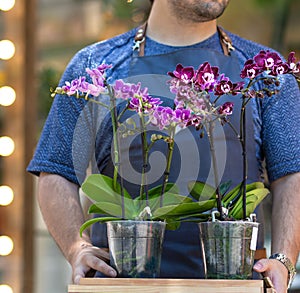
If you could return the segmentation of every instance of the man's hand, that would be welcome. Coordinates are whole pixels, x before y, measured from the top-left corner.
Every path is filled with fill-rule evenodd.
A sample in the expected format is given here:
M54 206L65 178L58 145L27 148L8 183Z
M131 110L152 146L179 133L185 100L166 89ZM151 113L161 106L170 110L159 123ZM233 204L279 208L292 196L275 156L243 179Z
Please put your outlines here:
M261 259L254 265L253 269L257 272L262 273L264 277L269 277L271 280L277 293L285 293L287 292L288 272L287 268L279 261L275 259Z
M80 279L86 277L90 270L98 271L109 277L116 277L117 274L115 270L107 264L109 257L109 253L103 249L93 246L89 243L83 242L79 245L75 245L78 247L73 248L74 250L73 254L71 261L73 282L76 284L79 284Z
M53 237L63 253L65 257L71 265L73 272L73 281L78 283L81 278L86 276L90 270L96 270L108 276L115 277L117 273L106 263L109 258L109 254L105 250L92 246L88 233L84 231L81 238L79 232L81 226L85 220L79 198L79 186L56 174L41 173L39 180L39 188L38 199L43 217L50 233Z
M297 261L300 249L300 235L298 232L300 228L300 219L299 215L300 203L300 172L287 175L276 180L271 183L272 203L272 229L271 254L277 253L281 253L287 256L294 265ZM254 270L260 272L264 272L264 275L269 277L273 283L277 293L287 293L288 270L281 262L275 259L262 259L254 265Z

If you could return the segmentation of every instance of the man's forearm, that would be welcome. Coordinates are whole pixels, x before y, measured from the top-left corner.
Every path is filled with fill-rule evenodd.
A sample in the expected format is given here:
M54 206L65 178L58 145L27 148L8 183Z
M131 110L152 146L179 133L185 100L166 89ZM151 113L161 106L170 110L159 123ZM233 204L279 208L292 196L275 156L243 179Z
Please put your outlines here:
M273 195L272 224L272 253L283 253L295 264L297 260L300 249L300 219L299 215L300 209L300 173L296 173L284 177L273 182L271 186L271 190Z
M79 234L79 229L84 221L84 217L80 203L78 190L78 186L75 184L58 175L44 173L39 176L38 199L41 211L45 222L50 233L62 251L67 260L71 262L76 246L81 245L86 241L89 242L89 237L85 233L82 239Z

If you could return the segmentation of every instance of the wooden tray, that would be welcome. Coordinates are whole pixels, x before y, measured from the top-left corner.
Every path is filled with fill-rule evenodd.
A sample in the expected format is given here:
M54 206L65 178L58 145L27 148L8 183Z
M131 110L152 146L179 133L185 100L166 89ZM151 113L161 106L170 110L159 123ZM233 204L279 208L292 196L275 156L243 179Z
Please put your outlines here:
M183 279L140 279L118 278L82 278L79 285L68 285L68 293L135 293L139 292L144 293L220 293L218 292L227 293L264 293L264 285L262 280L217 280ZM266 292L274 292L269 290L268 288Z

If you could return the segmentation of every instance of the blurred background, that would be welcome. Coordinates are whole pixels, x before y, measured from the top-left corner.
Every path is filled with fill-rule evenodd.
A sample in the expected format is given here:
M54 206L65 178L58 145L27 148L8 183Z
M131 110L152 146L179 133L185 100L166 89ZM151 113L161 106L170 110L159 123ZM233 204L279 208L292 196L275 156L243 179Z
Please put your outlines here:
M70 59L78 50L86 45L114 36L135 27L146 19L149 8L148 0L0 0L0 293L60 293L67 292L67 285L71 282L70 268L48 233L39 212L36 201L36 178L24 171L31 158L43 124L52 102L48 88L57 86L59 78ZM224 28L241 36L274 48L286 56L291 49L300 57L300 40L299 25L300 0L231 0L231 3L219 22ZM300 292L300 277L294 281L292 292ZM271 198L264 203L266 210L266 219L269 219ZM270 233L269 221L266 230L267 248L269 253L268 241Z

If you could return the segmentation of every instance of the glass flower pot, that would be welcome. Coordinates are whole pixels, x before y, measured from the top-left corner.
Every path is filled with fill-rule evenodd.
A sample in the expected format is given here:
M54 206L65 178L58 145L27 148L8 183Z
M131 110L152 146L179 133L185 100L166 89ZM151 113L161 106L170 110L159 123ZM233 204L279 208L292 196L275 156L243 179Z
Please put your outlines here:
M205 275L206 279L252 279L252 269L254 261L254 256L256 248L258 229L259 223L248 221L218 221L214 222L209 222L199 223L200 235L204 265Z
M107 231L110 256L110 265L115 268L118 274L118 277L135 278L155 278L159 277L161 260L162 246L165 230L165 223L157 221L135 221L128 220L124 221L115 221L107 222Z

